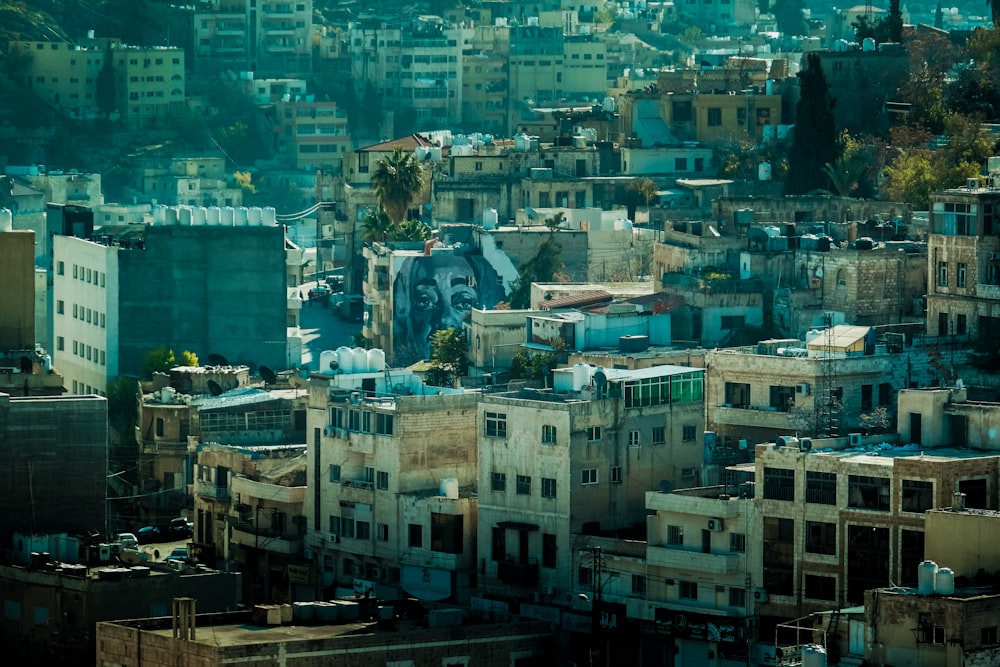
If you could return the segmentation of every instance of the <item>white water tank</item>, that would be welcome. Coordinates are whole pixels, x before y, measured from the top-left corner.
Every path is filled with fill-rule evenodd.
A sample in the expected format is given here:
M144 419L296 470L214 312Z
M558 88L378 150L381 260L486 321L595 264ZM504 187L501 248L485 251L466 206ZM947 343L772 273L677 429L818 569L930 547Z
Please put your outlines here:
M193 207L191 210L191 224L197 226L203 226L207 224L207 210L203 207Z
M609 96L604 98L602 106L603 111L610 113L614 113L617 109L617 102L616 98Z
M178 224L185 226L190 226L192 223L192 209L189 207L183 206L178 208Z
M935 582L938 571L938 566L935 561L925 560L920 563L918 567L918 595L932 595L935 591Z
M233 210L233 226L247 226L248 215L246 207L235 207Z
M369 372L382 372L385 367L385 353L383 349L374 348L367 351L367 363Z
M367 350L361 347L356 347L352 349L353 363L353 372L358 373L366 372L368 368L368 359Z
M434 146L429 149L429 156L432 161L440 161L442 158L442 148L439 146Z
M450 499L458 499L459 495L459 483L457 478L442 478L440 482L440 495Z
M12 211L3 207L0 211L0 232L7 232L12 231Z
M876 49L876 43L874 39L869 37L863 39L862 46L862 51L867 52L874 52Z
M276 219L276 209L273 207L263 207L262 210L262 224L269 226L274 226L277 224Z
M802 667L827 667L827 652L825 648L819 645L809 644L802 647L802 659L801 663Z
M259 207L251 207L247 209L247 224L250 226L260 226L262 223L262 209Z
M492 208L488 208L483 211L482 222L483 228L487 230L492 230L497 228L498 224L498 213L496 209Z
M233 226L235 219L235 209L230 206L220 209L220 224L224 226Z
M218 207L208 207L206 210L206 224L212 226L217 226L221 224L221 209Z
M938 570L935 580L935 593L939 595L953 595L955 591L955 575L953 570L944 566Z
M514 140L514 150L517 152L525 152L529 150L530 146L530 137L525 133L515 135Z
M354 358L351 348L346 346L337 347L336 353L339 366L341 373L349 374L354 372Z
M330 350L321 351L320 358L320 364L317 372L324 373L324 374L334 372L334 369L330 367L331 362L335 362L339 368L338 356L336 351Z
M589 384L590 378L590 368L587 364L581 363L576 363L572 369L572 381L573 391L580 391Z
M772 177L772 168L770 162L761 162L758 166L758 180L763 181L770 181Z

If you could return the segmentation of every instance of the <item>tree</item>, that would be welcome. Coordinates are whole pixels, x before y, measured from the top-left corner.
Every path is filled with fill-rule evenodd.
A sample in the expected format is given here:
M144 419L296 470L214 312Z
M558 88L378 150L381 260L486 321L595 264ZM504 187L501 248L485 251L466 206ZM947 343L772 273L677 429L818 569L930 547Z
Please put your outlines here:
M995 29L1000 29L1000 0L987 0L988 5L990 6L991 12L991 16L993 25Z
M388 240L392 229L392 223L385 211L380 207L375 207L368 210L362 223L362 240L366 243L373 243L378 242L383 243Z
M404 220L413 201L423 186L423 178L422 169L412 153L404 153L401 148L396 148L392 155L379 160L371 177L372 184L382 207L394 226L399 226Z
M115 70L113 63L113 52L110 41L105 48L104 59L101 69L98 73L96 80L96 100L98 108L108 117L116 108L117 95Z
M189 351L183 351L180 356L180 360L177 359L173 350L168 346L163 346L150 350L146 355L143 366L144 377L150 377L155 373L164 373L177 366L197 366L199 362L198 357L193 353Z
M628 218L634 222L637 208L640 204L648 207L657 195L658 187L652 179L646 178L638 178L631 181L626 185L624 195L624 202L627 208Z
M850 196L858 184L859 179L864 171L865 163L840 156L832 163L827 163L823 169L831 184L833 192L839 196L844 197Z
M902 38L903 20L900 7L900 0L889 0L889 11L886 20L888 36L889 41L895 43L902 43Z
M804 13L805 4L803 0L775 0L772 5L772 9L778 31L787 36L802 35L806 33L807 29Z
M825 165L834 163L841 154L833 111L835 101L830 97L828 85L817 54L811 52L807 58L807 67L799 73L801 91L796 113L795 137L788 156L788 175L785 185L785 194L804 194L817 189L829 189L828 179L823 170Z
M389 240L403 242L419 242L429 240L432 236L432 231L424 222L414 219L410 219L405 221L390 232Z
M562 247L557 238L557 232L558 226L547 224L549 228L549 235L539 245L534 255L528 260L518 267L519 276L512 288L509 297L509 301L513 309L527 308L530 303L530 291L532 282L551 282L562 269L564 264L560 256ZM561 211L555 218L562 216Z
M453 328L449 328L431 333L431 366L428 380L430 384L437 386L453 386L456 380L466 374L468 369L468 362L467 357L468 347L464 333Z

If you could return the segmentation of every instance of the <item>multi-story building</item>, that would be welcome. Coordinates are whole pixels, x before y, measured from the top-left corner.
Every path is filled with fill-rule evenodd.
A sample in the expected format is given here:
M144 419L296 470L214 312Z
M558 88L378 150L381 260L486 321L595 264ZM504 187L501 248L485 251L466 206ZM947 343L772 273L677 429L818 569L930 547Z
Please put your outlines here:
M178 353L186 349L204 358L217 353L233 362L268 366L277 370L289 367L287 338L288 296L286 286L286 257L283 228L255 218L252 226L217 225L215 219L175 225L178 212L185 220L191 209L159 209L165 217L150 225L103 228L88 238L55 235L52 297L54 338L53 354L73 393L104 392L108 381L121 375L139 376L148 351L166 345ZM232 212L250 214L252 210L238 209Z
M989 338L1000 335L1000 158L990 157L989 187L982 188L978 179L970 179L968 186L932 194L928 246L927 330L929 335Z
M350 135L348 129L346 112L333 101L317 101L313 95L283 95L275 104L275 148L278 154L287 164L299 169L332 169L339 171L342 157L351 147Z
M142 47L125 45L119 39L90 39L83 45L64 42L15 42L10 45L28 55L28 66L24 74L27 86L55 106L78 118L92 118L106 113L99 105L98 81L102 70L110 65L104 61L110 56L114 77L115 109L122 119L135 129L166 118L182 109L185 101L185 70L183 49L168 47Z
M901 391L899 395L899 434L904 440L924 446L933 447L950 445L985 450L997 450L996 430L1000 425L1000 404L968 400L968 390L962 387L949 387ZM970 500L968 507L984 507L985 498L975 501ZM923 387L932 387L934 383L924 383Z
M467 600L476 585L477 560L476 467L475 434L479 393L427 385L409 370L384 368L383 351L342 348L335 353L323 353L322 370L313 374L310 383L308 483L311 489L305 502L308 521L307 545L313 555L317 589L328 594L355 593L393 599L409 595L425 600Z
M478 406L479 543L482 547L479 589L524 599L535 597L558 605L576 586L575 568L586 550L579 536L594 535L623 538L644 533L647 491L699 485L703 458L703 370L667 365L636 371L590 368L581 365L554 371L554 389L518 391L484 395Z
M508 81L508 60L506 55L489 51L463 55L462 64L463 71L462 112L463 125L469 132L485 132L500 136L506 135L508 127L507 119L509 86Z
M133 186L142 201L168 206L238 207L242 205L242 189L226 174L226 159L221 157L188 157L170 159L166 161L158 159L142 165L137 171Z
M194 68L198 73L210 74L222 71L248 71L260 74L283 76L311 73L313 1L308 0L210 0L200 4L193 14L194 36Z

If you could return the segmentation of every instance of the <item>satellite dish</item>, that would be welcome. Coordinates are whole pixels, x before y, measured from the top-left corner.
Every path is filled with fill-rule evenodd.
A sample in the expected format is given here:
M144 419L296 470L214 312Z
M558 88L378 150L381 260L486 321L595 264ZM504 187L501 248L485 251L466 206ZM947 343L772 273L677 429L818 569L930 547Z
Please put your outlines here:
M224 393L222 387L215 380L209 379L207 383L208 388L212 396L218 396Z
M297 374L293 374L288 377L289 384L294 388L299 389L306 388L308 385L308 381L304 378Z
M228 366L229 364L228 360L224 356L215 353L211 353L208 358L210 363L215 366Z
M273 385L277 383L277 378L273 370L266 366L262 365L259 368L259 372L265 383L265 385Z
M132 565L137 565L143 562L143 557L139 552L131 550L123 550L119 555L119 559L122 563Z

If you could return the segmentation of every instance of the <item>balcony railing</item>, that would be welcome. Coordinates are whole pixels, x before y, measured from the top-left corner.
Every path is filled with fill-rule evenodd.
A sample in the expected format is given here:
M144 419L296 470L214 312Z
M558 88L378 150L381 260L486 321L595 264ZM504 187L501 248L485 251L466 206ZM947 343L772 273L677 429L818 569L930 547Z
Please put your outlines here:
M532 588L538 586L539 576L539 567L535 559L531 559L526 563L521 563L510 560L505 560L498 563L498 578L503 582L509 585Z

